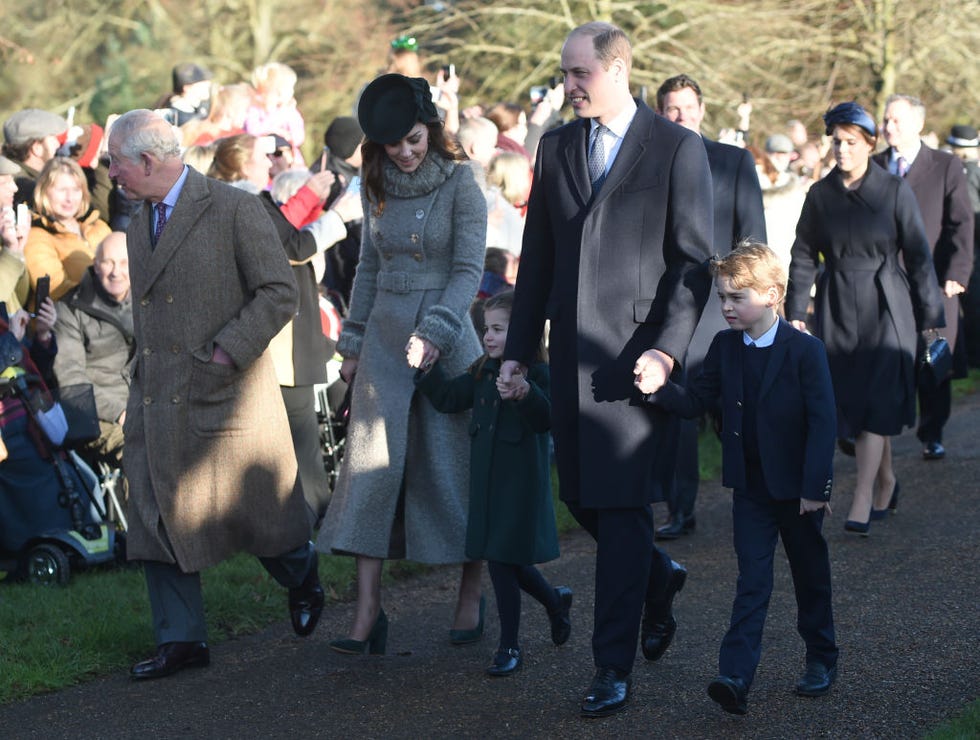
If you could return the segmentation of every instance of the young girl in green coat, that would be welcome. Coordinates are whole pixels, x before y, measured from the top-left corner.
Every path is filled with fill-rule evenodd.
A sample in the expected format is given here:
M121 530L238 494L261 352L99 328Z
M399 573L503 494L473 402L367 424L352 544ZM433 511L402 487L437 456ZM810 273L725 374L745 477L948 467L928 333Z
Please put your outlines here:
M546 608L551 626L551 637L556 646L566 642L570 634L571 590L565 587L553 588L533 565L557 558L559 553L551 491L548 434L550 426L550 377L543 350L516 392L505 391L506 401L497 387L497 377L506 340L514 292L508 291L488 298L484 306L485 327L483 342L486 353L463 374L448 380L437 363L416 378L417 386L441 413L455 413L472 408L470 497L466 541L466 557L475 560L487 560L500 618L500 639L497 652L486 672L492 676L508 676L520 667L522 659L518 638L522 589Z

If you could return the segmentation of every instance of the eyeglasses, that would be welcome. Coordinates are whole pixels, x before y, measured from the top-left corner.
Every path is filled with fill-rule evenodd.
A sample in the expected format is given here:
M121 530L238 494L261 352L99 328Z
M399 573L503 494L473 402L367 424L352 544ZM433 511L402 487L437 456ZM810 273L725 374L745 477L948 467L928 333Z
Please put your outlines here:
M393 50L400 51L410 51L414 52L418 50L418 41L414 36L406 35L402 35L391 40L391 46Z

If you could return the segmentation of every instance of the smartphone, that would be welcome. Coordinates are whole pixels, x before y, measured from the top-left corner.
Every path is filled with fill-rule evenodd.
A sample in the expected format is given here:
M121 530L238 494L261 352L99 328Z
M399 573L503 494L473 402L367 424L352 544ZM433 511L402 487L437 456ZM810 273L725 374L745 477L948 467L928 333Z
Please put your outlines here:
M548 88L541 86L531 86L529 93L530 99L533 104L537 104L544 99L548 92Z
M26 203L19 203L16 208L15 218L17 227L20 227L25 225L30 227L31 223L31 215L30 210Z
M450 64L442 66L443 78L444 80L448 80L456 74L454 64Z
M35 290L35 310L31 317L36 317L40 307L49 295L50 287L50 275L45 275L38 278Z

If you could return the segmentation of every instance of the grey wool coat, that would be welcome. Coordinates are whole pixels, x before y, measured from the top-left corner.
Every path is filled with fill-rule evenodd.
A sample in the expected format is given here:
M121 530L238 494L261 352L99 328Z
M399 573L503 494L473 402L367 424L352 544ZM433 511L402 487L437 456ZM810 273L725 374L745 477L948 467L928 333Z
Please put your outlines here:
M486 204L469 164L449 162L431 151L414 173L405 174L385 162L386 203L381 216L365 197L361 254L355 278L350 308L337 349L343 356L360 359L353 385L347 446L338 481L317 545L323 550L384 558L403 557L424 563L453 563L465 561L464 545L469 487L468 415L462 413L442 415L414 392L414 370L406 364L405 345L413 333L433 343L441 351L440 363L447 374L458 375L480 355L480 346L468 313L482 274L485 246ZM403 525L394 527L404 538L392 534L399 494L404 487Z
M191 169L156 249L150 248L151 210L147 204L131 221L128 237L136 353L125 423L124 467L130 484L128 558L176 563L186 573L200 570L243 550L258 556L276 556L300 546L309 536L309 521L301 491L296 486L296 464L287 420L267 344L294 314L298 292L277 234L257 197L209 179ZM232 367L210 362L215 344L223 348L236 364Z

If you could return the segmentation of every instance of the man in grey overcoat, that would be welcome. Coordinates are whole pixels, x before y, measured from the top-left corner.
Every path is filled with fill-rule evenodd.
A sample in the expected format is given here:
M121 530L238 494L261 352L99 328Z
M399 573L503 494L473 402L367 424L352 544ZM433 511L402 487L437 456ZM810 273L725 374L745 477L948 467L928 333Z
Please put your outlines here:
M132 667L133 678L155 678L209 662L199 571L243 550L255 555L280 584L288 588L293 629L302 636L311 633L324 603L310 536L310 516L298 485L295 457L281 453L292 448L287 419L267 344L294 314L298 290L274 228L258 197L207 178L181 163L178 141L171 126L148 110L127 112L114 123L109 136L110 174L129 198L145 202L127 230L136 351L124 426L124 468L130 484L128 558L144 562L158 654Z
M641 621L644 657L656 661L671 642L676 625L671 612L672 599L685 583L686 571L653 545L652 501L662 501L674 475L677 418L642 404L642 394L659 388L684 358L711 283L705 266L711 252L713 225L711 176L704 146L696 134L659 116L629 94L631 46L623 31L608 23L591 23L571 31L561 56L565 93L578 120L544 135L539 144L514 304L500 377L505 385L515 372L525 372L548 318L551 322L549 351L552 379L552 421L561 497L574 517L597 541L595 623L592 642L596 673L581 705L582 714L591 718L611 714L626 706Z

